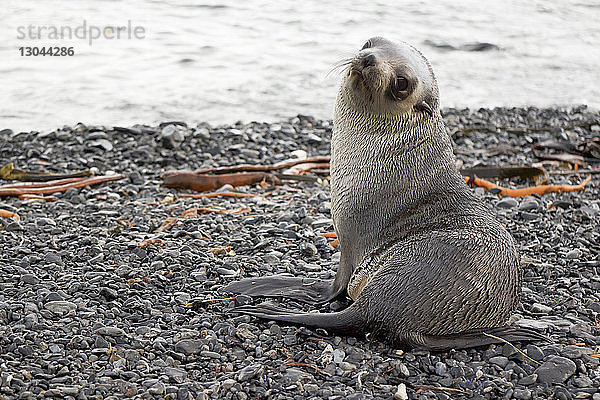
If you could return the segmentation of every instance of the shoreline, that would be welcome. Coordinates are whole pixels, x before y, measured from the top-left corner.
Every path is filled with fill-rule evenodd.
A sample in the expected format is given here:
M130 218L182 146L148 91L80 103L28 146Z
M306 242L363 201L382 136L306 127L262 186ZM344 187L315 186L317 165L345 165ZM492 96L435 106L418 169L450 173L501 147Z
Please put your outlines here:
M80 121L62 124L51 124L47 123L42 125L48 127L39 129L25 129L12 127L8 126L4 127L0 127L0 132L9 130L15 133L23 133L36 132L47 133L69 127L73 127L80 123L96 127L112 128L110 127L156 126L169 121L184 122L189 126L203 125L212 128L218 128L227 127L240 124L245 125L256 123L276 124L289 122L292 119L299 115L308 116L315 119L323 121L331 121L331 115L333 112L333 102L328 118L319 118L307 113L300 112L296 113L292 112L288 115L282 115L263 118L258 118L250 120L220 121L189 119L183 119L179 118L155 120L152 123L140 122L104 123L96 122L89 123ZM508 113L512 110L521 110L525 109L540 110L553 110L562 111L583 109L590 113L600 113L600 106L595 106L588 104L561 104L540 106L534 105L499 106L487 107L455 106L441 107L442 116L446 113L466 112L464 111L474 112L481 109L504 113Z
M187 399L191 398L391 398L403 384L410 399L491 398L585 398L600 400L600 359L595 355L600 344L600 276L600 176L596 174L583 192L557 193L513 199L473 188L517 240L522 257L523 289L516 323L549 334L553 343L515 344L528 358L509 345L436 353L420 350L398 350L375 338L327 336L323 332L230 314L235 305L262 302L242 295L231 299L218 289L241 277L288 272L296 275L326 279L333 277L339 254L321 234L331 230L328 183L286 183L266 197L188 199L160 186L160 173L170 169L197 169L245 163L270 164L289 158L292 152L302 150L310 156L328 155L332 123L301 115L278 123L252 123L215 126L165 123L152 126L112 127L73 126L48 132L0 133L0 166L12 161L21 169L61 172L95 168L101 173L123 173L127 179L56 194L58 201L51 203L7 197L0 198L0 208L19 213L20 222L0 217L0 398L88 398L96 396ZM453 135L457 156L465 165L529 165L537 160L531 152L531 143L547 140L578 142L600 135L600 112L578 107L565 108L443 109L444 117ZM199 214L187 219L183 212L194 207L230 209L249 208L249 212L229 215ZM578 183L578 176L551 176L552 183ZM178 220L170 230L154 232L169 216ZM255 185L236 190L256 194L272 190ZM344 301L320 306L321 312L339 309ZM314 308L286 300L287 308ZM524 180L512 179L510 185L527 184Z

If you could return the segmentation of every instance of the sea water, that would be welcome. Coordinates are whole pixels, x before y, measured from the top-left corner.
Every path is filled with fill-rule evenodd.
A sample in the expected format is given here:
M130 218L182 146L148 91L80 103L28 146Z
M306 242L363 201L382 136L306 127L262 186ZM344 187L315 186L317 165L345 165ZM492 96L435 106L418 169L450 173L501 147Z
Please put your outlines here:
M542 106L584 104L597 108L600 104L600 2L588 0L508 1L503 0L473 1L340 1L315 0L243 1L228 0L199 2L190 0L58 1L4 1L0 34L0 129L27 130L46 130L76 123L128 126L137 123L151 124L175 119L193 123L204 121L215 124L239 121L274 121L304 113L330 119L342 70L334 68L337 62L355 54L369 37L376 36L405 41L419 48L432 64L439 83L442 107ZM20 55L28 47L72 48L72 56ZM469 51L472 43L491 43L487 51Z

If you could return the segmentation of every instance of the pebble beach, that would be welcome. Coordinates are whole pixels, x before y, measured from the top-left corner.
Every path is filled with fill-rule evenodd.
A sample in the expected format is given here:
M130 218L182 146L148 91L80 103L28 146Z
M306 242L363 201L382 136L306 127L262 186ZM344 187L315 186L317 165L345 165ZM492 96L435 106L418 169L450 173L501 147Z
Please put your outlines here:
M15 212L21 219L0 218L0 399L238 399L562 399L600 399L600 174L595 174L583 191L516 198L502 197L481 188L473 188L517 240L522 258L523 292L513 323L548 335L550 342L499 345L441 353L395 348L374 336L340 337L321 331L275 323L232 313L233 307L264 301L221 291L229 282L246 277L283 273L328 280L334 277L340 254L322 234L333 231L327 175L314 182L287 182L275 187L253 186L222 189L254 195L242 198L216 197L197 199L180 196L187 192L163 188L161 174L170 170L191 170L239 164L271 164L302 155L328 155L333 122L300 115L276 123L194 124L170 120L155 126L94 126L81 123L46 132L0 130L0 166L12 162L21 169L61 173L92 169L99 174L124 173L125 179L56 194L56 202L0 197L0 209ZM455 142L455 153L464 166L530 165L538 160L532 153L531 144L551 140L578 143L600 135L600 113L582 106L563 108L444 109L443 114ZM586 174L550 175L551 184L580 184ZM498 182L511 187L534 185L530 180L515 179ZM338 301L320 307L321 312L337 311L349 303ZM286 307L311 311L315 307L283 300ZM207 208L230 213L189 212L192 208ZM168 229L157 229L169 218L176 223Z

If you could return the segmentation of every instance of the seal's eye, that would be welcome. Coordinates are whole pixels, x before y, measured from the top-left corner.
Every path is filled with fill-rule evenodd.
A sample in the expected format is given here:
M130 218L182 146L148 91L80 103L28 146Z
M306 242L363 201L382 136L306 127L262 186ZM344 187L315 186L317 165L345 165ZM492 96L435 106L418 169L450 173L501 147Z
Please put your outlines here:
M405 91L408 87L408 81L405 77L401 76L398 76L396 79L396 89L399 91Z
M403 76L398 75L394 81L393 81L388 90L389 96L394 100L399 100L397 101L403 100L410 95L409 90L409 82L407 78Z
M362 50L372 47L372 41L370 40L368 40L363 46L361 50Z

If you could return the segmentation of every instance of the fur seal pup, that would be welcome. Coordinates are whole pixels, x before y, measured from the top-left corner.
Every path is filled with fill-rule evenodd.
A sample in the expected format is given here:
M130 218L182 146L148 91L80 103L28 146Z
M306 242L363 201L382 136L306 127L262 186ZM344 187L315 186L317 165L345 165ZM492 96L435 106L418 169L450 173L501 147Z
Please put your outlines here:
M341 258L334 282L297 278L283 275L244 279L230 284L222 290L254 296L285 297L307 302L321 303L346 294L354 301L347 309L332 313L304 313L283 308L271 303L237 307L234 311L262 318L321 328L338 333L376 332L394 344L440 350L481 346L506 340L536 340L541 337L536 332L504 326L518 303L521 286L518 252L513 238L472 193L457 170L450 137L440 114L437 85L431 66L422 54L412 46L376 37L369 40L350 62L339 89L334 114L334 127L331 145L331 208L334 226L341 245Z

